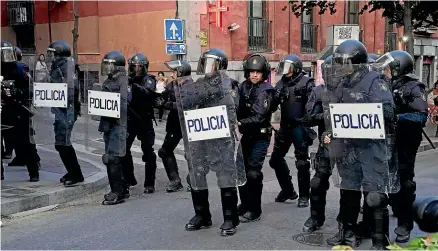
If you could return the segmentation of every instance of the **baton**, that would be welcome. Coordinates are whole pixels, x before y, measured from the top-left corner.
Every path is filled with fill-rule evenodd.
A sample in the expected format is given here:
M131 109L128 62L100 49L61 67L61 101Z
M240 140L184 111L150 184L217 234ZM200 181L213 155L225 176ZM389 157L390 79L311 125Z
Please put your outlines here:
M437 149L436 148L434 144L426 133L422 127L422 132L423 134L426 138L428 142L429 142L433 149Z

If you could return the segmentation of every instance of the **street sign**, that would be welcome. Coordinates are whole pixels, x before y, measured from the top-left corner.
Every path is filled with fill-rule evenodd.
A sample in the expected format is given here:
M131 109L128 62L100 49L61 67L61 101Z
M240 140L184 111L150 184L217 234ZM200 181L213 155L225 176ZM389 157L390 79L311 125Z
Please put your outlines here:
M164 19L164 25L165 41L184 41L184 37L183 22L181 19Z
M166 53L169 55L185 55L186 53L186 44L184 43L177 43L171 44L167 43L166 46Z

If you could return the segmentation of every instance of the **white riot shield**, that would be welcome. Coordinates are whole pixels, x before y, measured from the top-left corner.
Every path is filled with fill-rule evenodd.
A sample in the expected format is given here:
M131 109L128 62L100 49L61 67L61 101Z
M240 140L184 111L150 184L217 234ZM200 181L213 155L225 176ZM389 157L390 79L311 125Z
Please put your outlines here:
M32 92L32 102L34 109L34 114L32 121L34 132L34 143L39 145L58 146L70 146L76 141L82 141L84 138L81 126L75 126L81 114L81 104L79 98L79 89L78 80L75 69L75 60L70 57L55 59L50 70L50 74L46 82L41 82L34 81L29 85ZM35 69L34 64L30 68ZM33 62L37 62L36 58Z
M237 128L236 106L235 108L231 79L227 76L225 71L221 71L214 76L202 77L195 81L190 77L179 78L176 90L177 107L180 115L180 121L183 133L183 137L189 169L190 184L193 190L203 190L208 188L208 176L214 173L217 179L217 183L220 188L224 188L240 186L246 184L246 177L242 151L239 145L238 137L236 132Z
M327 65L325 71L330 83L326 83L323 101L327 132L330 138L330 143L326 145L329 151L330 160L333 167L333 178L335 185L342 189L386 193L396 193L400 188L395 147L394 117L394 105L391 92L388 85L377 72L370 71L368 65L353 65Z
M125 70L122 66L120 71L111 77L101 76L104 81L100 84L93 71L85 69L84 74L84 97L86 101L85 142L85 148L87 151L94 152L99 149L103 149L100 153L119 157L123 157L126 152L127 124L127 110L128 88L128 78ZM102 68L99 69L102 76Z

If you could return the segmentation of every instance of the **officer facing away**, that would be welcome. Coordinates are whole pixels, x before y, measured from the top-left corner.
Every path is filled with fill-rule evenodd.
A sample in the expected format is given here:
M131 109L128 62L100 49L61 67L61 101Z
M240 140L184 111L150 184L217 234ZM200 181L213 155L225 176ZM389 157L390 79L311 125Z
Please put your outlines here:
M270 66L267 60L261 55L253 54L243 62L243 67L246 80L240 85L240 98L237 111L237 116L240 134L242 134L241 143L244 160L247 182L244 186L239 186L239 191L241 203L238 208L241 222L249 222L259 220L262 212L261 207L261 200L263 185L263 176L262 169L269 145L272 134L272 127L270 123L272 114L272 106L275 93L275 90L270 83L265 82L268 78L270 71Z
M75 76L75 63L73 58L71 58L71 50L69 44L64 41L54 41L48 46L47 53L48 62L51 62L50 77L50 83L67 83L68 88L67 96L68 108L56 108L52 107L51 111L55 116L54 130L55 134L55 148L58 152L63 163L67 170L67 173L59 180L66 186L74 185L79 182L83 182L84 180L75 150L72 145L71 138L72 131L77 118L80 114L81 105L79 99L79 88L77 80Z
M142 53L136 53L128 60L129 70L129 87L132 89L128 96L128 134L126 146L126 154L123 160L125 178L130 186L135 186L137 182L134 175L134 165L131 152L132 145L136 137L140 140L143 154L142 159L145 163L145 172L144 193L153 193L155 190L155 176L157 167L156 160L156 155L153 148L155 140L155 134L153 126L153 109L155 98L156 80L154 76L148 74L149 61Z
M376 61L376 64L381 66L384 70L384 74L391 79L391 87L396 108L397 119L396 134L397 149L400 178L400 191L396 194L390 194L391 203L398 219L398 224L395 233L397 234L396 241L403 243L408 241L413 227L413 220L411 210L414 201L416 197L416 184L414 180L415 174L415 161L418 149L422 140L422 128L426 125L428 112L425 91L425 86L414 73L414 61L411 55L405 51L397 50L388 53L384 55Z
M126 61L122 53L118 51L110 51L102 58L101 75L107 77L102 86L102 91L107 92L119 93L121 97L120 100L120 118L101 117L98 130L102 133L105 144L105 153L102 157L103 163L106 165L111 191L104 195L103 205L112 205L124 202L129 196L129 184L125 182L122 166L122 158L127 151L126 138L127 129L126 116L128 79L125 68Z
M304 224L303 232L312 232L321 228L325 221L325 211L327 190L329 189L330 185L329 179L332 173L332 168L330 162L329 155L324 146L323 141L323 134L326 130L324 115L323 101L329 103L331 102L325 100L337 100L332 93L341 79L328 78L325 72L325 66L332 64L332 55L326 58L321 67L324 84L316 86L312 91L306 106L306 116L302 119L303 125L311 127L318 126L319 146L315 157L314 164L315 173L310 182L310 216ZM325 88L330 91L325 92Z
M17 66L17 60L13 45L7 41L1 41L1 69L2 81L13 81L13 87L8 90L2 91L1 95L2 107L2 125L8 125L12 127L10 133L14 135L15 145L14 143L15 151L17 156L25 156L24 161L29 173L30 178L30 182L39 182L39 164L40 158L32 138L34 134L30 134L33 130L30 120L33 115L31 108L33 91L29 88L33 81L29 73Z
M166 128L166 135L162 146L158 151L158 155L162 160L166 172L169 179L169 182L166 189L167 192L175 192L181 190L183 187L181 183L181 179L178 172L178 167L174 152L175 149L182 138L182 133L177 110L175 92L175 85L177 85L177 78L188 77L191 75L191 66L186 60L177 60L175 61L171 61L165 62L166 67L171 70L174 80L169 83L165 86L165 90L162 95L165 102L164 107L170 111L167 117Z
M309 203L310 177L309 146L314 142L310 137L311 129L303 126L297 121L305 115L305 106L311 91L314 86L314 79L306 76L302 69L302 61L297 55L289 54L278 64L277 73L283 75L280 81L276 84L275 107L280 103L281 111L281 117L280 128L276 134L273 152L269 162L270 165L275 171L281 190L276 199L276 202L284 202L288 199L295 200L298 196L293 186L289 168L284 158L293 143L296 160L295 164L298 171L298 176L299 196L298 207L307 207Z

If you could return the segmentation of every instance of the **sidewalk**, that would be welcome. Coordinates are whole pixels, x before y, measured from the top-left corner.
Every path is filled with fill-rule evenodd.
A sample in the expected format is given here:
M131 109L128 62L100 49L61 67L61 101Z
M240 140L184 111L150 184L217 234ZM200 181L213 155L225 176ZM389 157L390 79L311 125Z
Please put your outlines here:
M67 202L79 198L84 195L92 193L103 188L108 185L106 169L103 164L78 156L79 161L85 180L84 182L77 186L65 188L59 181L66 171L57 152L48 148L38 147L38 152L41 159L40 182L28 182L29 176L26 167L22 166L13 166L9 167L7 164L11 160L4 160L5 178L1 183L1 215L5 216L34 209Z

